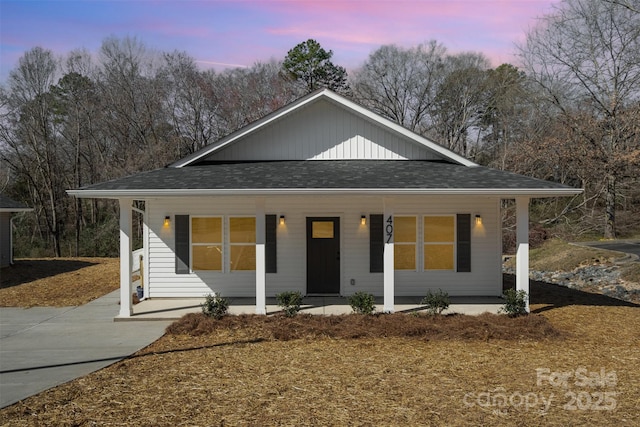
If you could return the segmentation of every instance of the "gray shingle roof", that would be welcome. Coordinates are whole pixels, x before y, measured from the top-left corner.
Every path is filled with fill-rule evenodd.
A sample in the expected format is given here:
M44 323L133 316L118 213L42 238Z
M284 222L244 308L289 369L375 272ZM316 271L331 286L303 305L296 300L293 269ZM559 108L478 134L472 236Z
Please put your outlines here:
M0 210L7 212L16 211L14 212L20 211L31 210L21 203L17 202L2 194L0 194Z
M127 177L84 187L78 191L70 191L71 194L80 195L84 192L119 193L123 191L152 190L171 190L176 195L175 190L317 190L322 189L381 190L405 189L410 190L444 190L438 192L444 193L448 190L487 190L491 189L512 190L551 190L555 192L578 192L571 188L560 184L484 167L470 167L443 162L408 160L333 160L329 161L282 161L203 164L178 168L166 168L141 173Z

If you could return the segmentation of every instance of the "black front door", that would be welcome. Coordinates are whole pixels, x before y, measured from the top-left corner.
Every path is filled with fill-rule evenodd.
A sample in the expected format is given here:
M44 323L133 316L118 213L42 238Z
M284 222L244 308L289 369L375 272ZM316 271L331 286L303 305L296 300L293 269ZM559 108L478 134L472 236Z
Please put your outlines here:
M339 233L340 227L340 221L338 217L307 217L307 294L340 294L340 237Z

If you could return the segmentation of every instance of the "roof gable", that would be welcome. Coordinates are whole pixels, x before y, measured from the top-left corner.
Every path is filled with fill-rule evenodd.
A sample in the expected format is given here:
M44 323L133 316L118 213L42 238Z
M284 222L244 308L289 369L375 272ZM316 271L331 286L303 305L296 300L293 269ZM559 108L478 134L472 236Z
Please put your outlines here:
M429 140L414 133L327 89L314 92L237 131L215 143L171 165L171 167L182 167L205 161L308 160L441 160L467 166L477 166L476 164Z

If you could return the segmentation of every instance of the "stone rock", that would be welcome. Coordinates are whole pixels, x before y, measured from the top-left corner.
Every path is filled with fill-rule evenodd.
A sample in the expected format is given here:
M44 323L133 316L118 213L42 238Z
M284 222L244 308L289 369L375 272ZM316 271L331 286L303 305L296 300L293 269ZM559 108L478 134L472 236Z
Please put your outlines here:
M599 292L604 295L623 300L628 301L636 300L640 299L640 289L628 289L620 277L620 267L615 265L599 263L579 267L570 272L556 271L544 271L530 270L529 277L531 280L559 285L578 290L588 287L592 292L594 288ZM511 267L503 267L503 273L510 274L515 274L515 269Z

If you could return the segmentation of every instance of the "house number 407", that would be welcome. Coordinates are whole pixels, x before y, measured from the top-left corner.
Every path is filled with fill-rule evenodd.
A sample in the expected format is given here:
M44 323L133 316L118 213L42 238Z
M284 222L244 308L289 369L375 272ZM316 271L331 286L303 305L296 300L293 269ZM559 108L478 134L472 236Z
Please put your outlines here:
M390 215L386 221L387 225L386 226L386 237L387 235L386 243L391 243L391 241L393 237L393 217L391 216Z

